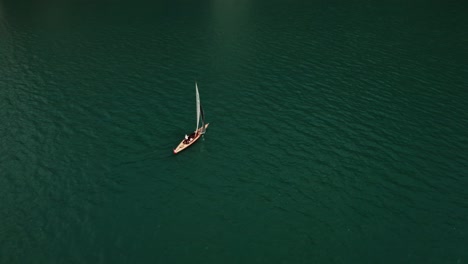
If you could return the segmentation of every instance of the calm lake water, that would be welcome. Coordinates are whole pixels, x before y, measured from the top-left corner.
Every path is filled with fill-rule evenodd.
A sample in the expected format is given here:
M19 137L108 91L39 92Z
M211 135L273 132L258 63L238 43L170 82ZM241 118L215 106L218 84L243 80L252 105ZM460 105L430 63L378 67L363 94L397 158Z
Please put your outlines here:
M71 0L65 1L0 1L0 263L468 263L468 3L440 1L391 2L226 0L196 1L90 1ZM204 138L177 156L171 152L185 134L195 130L195 84L197 80L209 127Z

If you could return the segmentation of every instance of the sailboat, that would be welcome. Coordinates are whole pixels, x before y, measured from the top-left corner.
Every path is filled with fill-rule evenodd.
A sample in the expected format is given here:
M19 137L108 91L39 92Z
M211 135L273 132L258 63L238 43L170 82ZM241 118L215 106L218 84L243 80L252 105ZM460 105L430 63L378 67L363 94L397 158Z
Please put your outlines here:
M197 83L195 83L196 93L196 111L197 115L196 128L194 132L188 136L189 135L185 135L185 137L173 151L174 155L182 151L190 146L196 142L205 132L208 127L209 123L205 123L204 117L204 113L202 107L200 103L200 99L199 94ZM200 125L201 122L201 127Z

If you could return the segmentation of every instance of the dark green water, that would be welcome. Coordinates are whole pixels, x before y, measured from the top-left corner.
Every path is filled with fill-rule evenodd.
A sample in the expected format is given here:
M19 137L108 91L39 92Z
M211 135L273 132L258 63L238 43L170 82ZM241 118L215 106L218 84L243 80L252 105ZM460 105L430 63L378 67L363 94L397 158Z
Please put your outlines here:
M468 4L442 1L390 2L225 0L193 1L0 1L0 263L468 263ZM171 152L181 139L195 128L195 80L199 86L209 128L203 140L175 157Z

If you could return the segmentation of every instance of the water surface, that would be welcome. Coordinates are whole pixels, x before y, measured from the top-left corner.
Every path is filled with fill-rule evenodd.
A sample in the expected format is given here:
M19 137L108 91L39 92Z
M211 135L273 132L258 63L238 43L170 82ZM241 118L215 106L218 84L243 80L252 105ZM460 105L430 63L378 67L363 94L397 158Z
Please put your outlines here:
M211 1L122 1L0 2L0 263L282 263L464 263L468 261L468 210L467 173L468 133L467 4L433 2L351 3L344 1ZM195 80L198 84L209 127L204 139L177 156L172 155L172 148L195 127Z

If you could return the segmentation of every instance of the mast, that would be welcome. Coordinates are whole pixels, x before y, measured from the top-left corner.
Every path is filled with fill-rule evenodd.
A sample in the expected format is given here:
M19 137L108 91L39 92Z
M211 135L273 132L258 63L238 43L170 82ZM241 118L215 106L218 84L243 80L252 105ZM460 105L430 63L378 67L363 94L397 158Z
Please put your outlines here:
M205 120L204 113L201 103L200 106L201 116L202 130L202 134L206 133L205 132Z
M196 89L196 103L197 119L197 123L195 131L197 131L199 126L200 116L200 101L198 89L197 83L195 83Z

